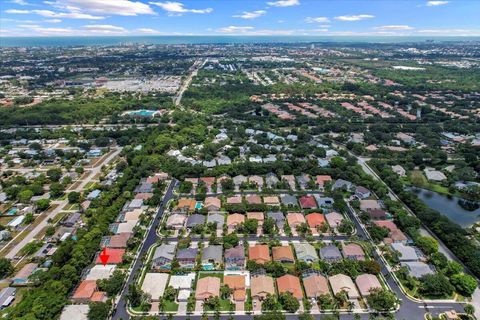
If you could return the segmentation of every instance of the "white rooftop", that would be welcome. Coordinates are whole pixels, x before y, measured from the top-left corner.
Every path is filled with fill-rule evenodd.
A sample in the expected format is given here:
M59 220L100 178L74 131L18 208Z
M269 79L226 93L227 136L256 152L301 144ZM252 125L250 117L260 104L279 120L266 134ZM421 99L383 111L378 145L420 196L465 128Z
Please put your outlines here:
M163 296L168 280L169 275L164 273L147 273L142 284L141 288L143 292L150 294L153 301L159 300L160 297Z
M86 280L91 280L108 279L113 273L116 267L115 265L104 265L106 266L100 265L95 265L95 266L91 268L85 279Z
M192 285L195 278L195 273L189 273L185 275L173 275L170 277L169 286L171 286L175 289L188 289L192 288Z
M60 317L60 320L88 320L88 316L89 306L87 305L66 305L64 308Z

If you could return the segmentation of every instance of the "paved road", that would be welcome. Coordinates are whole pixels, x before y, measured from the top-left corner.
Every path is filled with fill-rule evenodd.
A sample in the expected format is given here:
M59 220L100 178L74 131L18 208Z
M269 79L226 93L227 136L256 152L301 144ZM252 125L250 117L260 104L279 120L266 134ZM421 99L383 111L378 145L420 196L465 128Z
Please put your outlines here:
M203 67L208 60L209 59L206 59L202 62L201 60L197 60L192 67L194 69L193 70L182 85L177 95L174 99L175 106L179 106L184 93L186 91L190 84L193 79L193 77L197 75L199 69Z
M126 301L126 296L128 293L128 289L129 285L135 281L137 272L141 269L142 265L143 265L142 258L147 252L150 247L157 241L157 236L156 231L159 225L165 210L165 207L168 202L169 201L174 198L173 190L177 185L178 181L175 179L173 179L170 184L166 191L165 195L161 204L158 209L153 222L143 243L141 249L137 258L132 268L128 278L125 286L120 295L120 298L115 308L114 316L113 314L112 319L115 320L123 320L130 319L126 309L127 308Z
M54 219L62 210L68 203L68 200L64 200L60 201L56 201L52 202L58 206L53 210L33 229L18 243L4 256L9 259L13 259L19 252L23 247L35 238L37 234L41 232L44 228L48 226L48 221ZM102 164L107 164L111 161L121 152L122 148L117 148L114 152L107 157L102 163L96 163L98 164L94 167L85 171L91 172L74 190L67 190L66 193L72 192L74 191L78 192L82 191L85 186L94 179L94 178L101 170Z

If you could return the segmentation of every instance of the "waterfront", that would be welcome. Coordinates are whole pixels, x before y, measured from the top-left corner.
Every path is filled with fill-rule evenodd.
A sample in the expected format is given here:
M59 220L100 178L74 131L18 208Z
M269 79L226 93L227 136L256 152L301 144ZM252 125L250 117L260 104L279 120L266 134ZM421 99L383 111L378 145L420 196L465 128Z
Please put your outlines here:
M419 188L412 188L411 191L415 193L418 197L421 200L428 206L446 216L453 221L463 227L467 227L472 225L474 223L480 221L480 208L473 211L468 211L461 207L458 202L462 199L455 197L448 197L444 195L428 190Z

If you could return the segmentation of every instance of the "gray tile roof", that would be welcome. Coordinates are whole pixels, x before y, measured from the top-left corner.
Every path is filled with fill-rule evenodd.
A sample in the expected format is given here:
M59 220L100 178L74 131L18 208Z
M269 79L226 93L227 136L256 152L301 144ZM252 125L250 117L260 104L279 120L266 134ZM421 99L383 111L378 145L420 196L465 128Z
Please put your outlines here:
M202 256L202 261L209 260L213 260L216 262L221 263L223 254L223 247L220 245L212 245L203 249Z
M191 228L195 226L204 224L205 222L206 217L204 215L198 214L193 214L187 218L186 228Z
M281 200L282 204L287 205L291 205L295 206L299 204L298 203L296 196L287 194L283 195L281 195Z
M209 214L207 218L207 223L214 222L218 223L217 224L217 228L221 229L223 226L225 222L225 217L223 214L217 213L212 213L214 214Z
M171 261L172 259L173 261L176 245L174 244L163 244L156 248L153 258L153 260L160 258L164 258Z

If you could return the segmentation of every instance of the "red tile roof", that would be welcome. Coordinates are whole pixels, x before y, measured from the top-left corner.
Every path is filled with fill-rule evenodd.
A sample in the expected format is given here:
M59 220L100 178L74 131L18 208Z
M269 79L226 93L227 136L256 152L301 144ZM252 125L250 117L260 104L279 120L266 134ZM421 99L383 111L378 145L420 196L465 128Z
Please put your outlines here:
M125 249L107 248L106 249L106 253L109 257L108 258L107 264L119 264L123 262L122 258L125 253ZM98 255L96 260L96 264L100 264L102 263L100 257L100 255Z
M315 227L320 226L325 223L326 223L325 217L323 214L317 213L311 213L307 215L306 218L308 225L312 228L317 228Z
M317 208L317 205L315 200L313 196L311 196L305 195L307 196L302 196L299 200L301 207L305 209L312 208Z

